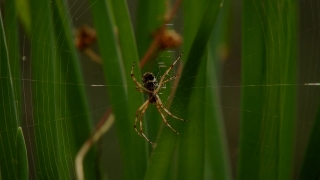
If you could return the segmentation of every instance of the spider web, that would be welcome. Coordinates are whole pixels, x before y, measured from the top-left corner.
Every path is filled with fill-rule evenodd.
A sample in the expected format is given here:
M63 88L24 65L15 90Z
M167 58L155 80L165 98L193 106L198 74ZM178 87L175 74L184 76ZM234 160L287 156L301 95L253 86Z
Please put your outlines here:
M50 157L50 162L47 166L45 172L39 172L38 159L42 152L47 150L49 144L54 144L54 140L49 138L55 128L59 128L63 133L63 145L67 152L73 150L70 143L71 139L70 126L64 123L64 118L81 116L86 113L91 117L95 126L103 116L107 108L114 106L108 100L108 94L105 87L112 85L105 83L102 67L83 54L79 53L81 61L84 84L69 84L65 82L49 82L45 79L32 79L31 60L37 54L31 54L31 41L38 41L39 45L45 46L47 42L30 37L19 23L19 44L15 44L20 48L19 61L21 65L21 76L13 77L13 81L21 83L22 92L21 105L22 111L19 115L23 121L18 123L23 131L27 147L29 168L29 179L41 179L51 177L53 173L53 169L59 166L60 161L65 161L67 169L58 172L61 178L75 179L75 166L71 154L59 154L55 152L54 157ZM302 1L298 3L300 7L299 39L298 75L296 84L268 84L268 87L289 86L296 87L298 91L297 102L297 122L296 131L297 137L296 144L295 169L297 173L300 169L316 110L320 100L319 90L320 86L320 73L319 56L320 38L319 34L320 4L316 1ZM220 93L220 104L207 104L203 101L203 106L212 106L219 107L222 111L233 174L235 176L238 146L240 113L253 112L265 116L269 116L263 112L258 112L248 109L241 109L241 89L246 88L251 88L265 85L257 84L241 86L241 62L246 59L241 59L241 14L241 1L233 1L232 6L233 11L230 35L221 47L229 47L226 58L219 62L219 82L217 87L190 87L190 90L196 88L218 88ZM47 88L54 83L63 85L67 88L73 86L81 86L85 89L90 108L89 112L65 115L58 119L52 119L48 116L48 122L41 125L34 122L34 104L41 103L32 101L33 96L37 93L42 93L44 98L48 95L48 91L44 89L38 89L35 93L32 88L37 82ZM103 137L98 146L99 157L95 162L95 166L104 170L110 179L119 179L123 173L123 166L121 162L121 153L117 138L123 138L130 133L124 134L120 137L116 137L116 130L113 126ZM91 4L84 0L68 0L69 7L68 11L73 21L72 25L77 28L86 23L93 28L93 23L90 11ZM145 69L151 71L158 69L154 74L159 78L179 53L178 51L168 50L159 55L154 63L149 64ZM10 171L11 157L16 151L11 148L10 154L6 154L7 158L0 164L0 177ZM162 90L160 96L164 104L171 98L175 101L180 101L171 93L172 83L168 83ZM179 15L174 23L167 26L174 26L177 31L182 33L184 29L183 18ZM0 143L4 143L6 135L16 133L16 129L5 127L0 133ZM128 1L131 17L135 19L135 1ZM36 131L41 129L43 133L39 138L47 143L38 144ZM150 139L156 139L158 129L150 129ZM11 26L6 26L4 31L9 32L16 31ZM13 7L5 7L6 3L2 3L1 10ZM173 107L169 110L175 114L177 108ZM160 114L156 120L158 124L162 120ZM61 111L67 111L66 107L61 107ZM43 54L44 60L49 60L47 56ZM177 73L174 68L171 75ZM97 46L92 49L97 52ZM5 111L11 111L4 106ZM4 80L9 77L0 77ZM44 67L45 72L49 67ZM155 111L150 107L150 112ZM65 70L62 74L68 74ZM127 86L133 85L128 82ZM42 26L40 23L35 26ZM63 93L60 98L64 97ZM65 47L57 47L62 49ZM46 111L42 113L50 113Z

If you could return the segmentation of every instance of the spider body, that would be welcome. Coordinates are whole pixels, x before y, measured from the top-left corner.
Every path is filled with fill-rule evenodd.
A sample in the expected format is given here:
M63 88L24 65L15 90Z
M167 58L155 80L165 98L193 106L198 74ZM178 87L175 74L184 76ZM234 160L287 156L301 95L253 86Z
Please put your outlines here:
M170 116L178 120L187 121L185 120L175 116L166 109L158 95L158 93L161 87L166 83L176 78L177 76L178 75L165 79L165 77L169 75L169 72L180 58L181 58L182 54L180 54L180 55L174 62L166 71L162 76L158 84L156 77L152 74L153 73L147 72L142 76L142 85L138 82L134 76L133 71L134 67L134 63L131 70L131 76L133 80L136 85L136 89L141 92L144 93L148 94L148 98L139 108L136 113L135 123L134 124L134 128L138 134L146 139L149 143L153 144L145 135L143 132L142 117L146 111L150 103L156 105L159 112L163 119L165 124L177 134L179 134L176 130L172 128L170 124L167 121L164 115L161 110L163 110ZM140 121L140 131L138 131L137 126L138 118Z
M144 92L148 94L148 98L150 102L150 103L154 104L156 102L157 98L154 93L155 89L158 87L158 83L156 78L152 73L148 72L146 72L143 76L142 78L143 86L144 87L153 93L146 92Z
M146 72L143 76L142 78L143 86L147 89L151 91L154 91L158 85L156 77L152 74L154 73Z

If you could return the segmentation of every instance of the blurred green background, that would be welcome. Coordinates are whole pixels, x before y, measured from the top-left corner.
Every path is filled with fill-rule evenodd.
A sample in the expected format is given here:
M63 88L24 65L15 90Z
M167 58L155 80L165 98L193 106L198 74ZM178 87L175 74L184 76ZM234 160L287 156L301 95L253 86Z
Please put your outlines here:
M319 131L320 113L319 107L320 69L319 59L320 35L320 4L316 1L267 0L263 1L244 0L224 1L203 0L197 1L183 0L172 20L163 26L166 13L170 12L178 1L118 0L54 0L50 1L36 0L7 0L1 2L0 82L1 105L0 116L0 179L77 179L75 159L78 151L105 118L109 109L115 116L115 123L102 137L87 154L83 164L84 179L320 179ZM162 27L175 30L183 39L181 47L164 49L155 52L146 65L141 68L135 66L134 73L139 82L144 72L153 72L159 79L165 70L158 64L170 65L180 53L184 52L182 58L169 75L178 74L180 63L183 67L178 86L168 82L167 88L162 90L160 97L172 113L191 122L184 123L167 116L168 121L181 135L177 135L164 125L160 115L152 104L143 118L145 132L152 142L157 142L154 148L134 132L133 125L136 111L147 97L137 91L130 76L132 62L139 62L147 51L156 33ZM86 25L95 29L97 41L89 47L101 57L102 64L96 63L83 52L79 51L74 44L75 30Z

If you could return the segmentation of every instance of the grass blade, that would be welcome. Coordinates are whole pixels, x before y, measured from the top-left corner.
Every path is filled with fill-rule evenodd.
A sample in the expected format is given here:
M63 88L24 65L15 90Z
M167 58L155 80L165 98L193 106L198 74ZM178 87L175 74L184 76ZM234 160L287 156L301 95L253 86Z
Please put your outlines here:
M243 8L243 33L242 38L243 36L242 45L243 43L242 56L246 58L242 63L243 70L242 73L242 84L265 84L262 72L264 71L264 64L265 48L264 43L263 28L260 17L262 16L259 12L263 12L261 6L255 6L252 1L244 1ZM240 150L238 166L238 179L254 178L258 178L259 171L258 170L260 166L258 156L259 158L258 152L250 150L251 147L255 147L259 140L259 134L261 130L261 121L254 119L260 119L261 114L243 113L240 130ZM242 91L242 109L249 109L255 112L263 112L263 104L256 100L258 99L262 99L264 94L264 87L257 87L255 88L247 88ZM253 27L251 32L246 31L249 27ZM252 56L248 56L254 52L260 52L255 54ZM245 138L243 137L251 137L249 138Z
M160 27L164 20L160 17L164 17L165 11L165 1L155 1L143 0L139 0L138 2L137 15L136 22L137 20L136 34L138 47L138 51L140 59L142 58L151 43L152 39L152 33L159 27Z
M205 179L231 179L232 176L231 171L230 161L228 152L227 139L222 116L221 107L219 106L220 102L220 94L218 86L219 86L218 80L220 76L221 66L221 61L225 60L225 48L226 50L228 45L226 42L228 35L229 15L231 10L231 1L224 1L221 5L221 9L217 18L217 20L208 45L209 50L208 55L206 74L207 81L205 87L212 87L210 88L206 88L206 97L204 101L207 105L206 106L205 130L206 148L206 153L208 158L206 159L207 169L208 170L204 173L209 177L205 177ZM214 106L207 106L211 104Z
M17 155L17 175L18 175L17 179L21 180L25 180L29 179L29 171L28 162L27 151L25 141L21 127L19 127L17 131L16 143Z
M193 109L188 117L193 120L190 124L186 126L186 130L183 134L179 146L179 151L180 161L178 167L180 170L178 174L179 179L204 179L203 175L210 174L211 178L215 177L217 179L226 179L230 178L230 172L225 138L222 120L219 114L220 111L218 106L207 106L211 104L218 104L216 99L217 95L216 88L200 88L203 87L216 87L216 69L214 65L212 54L215 54L215 61L217 61L216 49L222 33L211 34L210 44L214 46L208 46L206 56L201 60L201 64L196 76L197 80L191 96L189 109ZM191 20L196 22L200 21L207 4L203 2L198 4L189 2L185 4L184 8L187 13L185 19ZM191 27L186 27L185 34L185 49L190 48L191 43L197 29L193 27L195 23L191 23ZM220 20L217 20L214 30L217 32L222 28ZM221 7L219 15L223 10ZM194 94L198 94L195 99ZM196 127L200 125L202 127Z
M17 179L17 170L15 164L16 155L14 149L16 149L15 141L16 131L18 127L18 117L17 110L15 104L16 100L14 94L14 86L12 78L11 69L11 65L8 52L4 27L1 13L0 14L0 61L0 95L2 98L0 112L0 162L3 162L0 168L0 177L3 179Z
M240 143L240 150L238 170L238 179L290 179L292 171L294 134L295 122L295 87L287 86L275 86L269 87L263 86L257 87L244 88L242 94L242 109L250 110L251 112L242 111ZM243 42L242 66L243 78L242 83L244 87L254 84L264 85L273 84L295 84L296 60L296 24L297 20L296 13L296 2L283 0L284 1L266 1L265 3L248 0L243 3Z
M60 108L57 109L58 119L64 119L64 121L57 122L58 131L58 138L61 139L59 147L59 152L61 156L65 156L65 154L70 154L71 158L64 157L67 159L62 161L59 171L64 175L67 175L66 179L70 177L67 174L74 171L72 164L76 154L82 145L90 135L91 131L91 120L88 106L88 102L85 96L84 87L75 85L75 87L69 84L84 84L81 74L81 70L72 35L72 30L70 17L67 13L67 6L65 1L59 0L54 0L54 3L50 3L53 11L52 16L54 24L54 31L56 39L56 45L55 54L57 55L56 62L57 62L56 71L60 73L56 77L62 84L56 84L57 93L59 93L57 102L61 103ZM84 172L86 179L94 179L98 178L97 166L91 165L96 163L96 156L92 149L87 155L84 162Z
M194 77L197 71L201 61L199 59L202 57L210 35L212 31L219 8L219 2L213 1L206 1L207 5L202 20L201 18L199 29L198 29L191 47L187 53L187 60L177 91L176 96L180 101L178 102L174 101L172 107L175 107L180 114L176 114L178 117L185 118L185 116L182 116L182 112L184 112L184 108L189 104L189 98L185 97L190 97L191 91L184 91L194 85L194 79L189 80L185 83L189 77ZM157 142L157 146L154 150L154 152L151 157L150 166L147 172L145 179L163 179L163 178L168 170L171 163L171 157L173 154L177 140L177 135L171 132L170 128L163 128L161 135L161 137ZM172 127L176 127L176 130L183 133L182 127L186 125L176 121L171 121L170 123ZM188 69L192 67L192 70Z
M223 121L221 114L221 110L219 106L210 106L210 104L214 105L219 103L218 96L219 98L219 93L217 88L217 82L215 69L214 57L211 56L211 54L216 54L212 52L208 52L208 58L206 66L206 81L206 85L203 87L213 87L211 88L205 88L205 93L206 95L204 101L202 101L206 103L205 107L205 124L204 128L205 132L206 150L209 159L206 159L210 165L210 169L209 170L214 179L231 179L231 171L228 152L227 143ZM208 48L213 52L214 48ZM218 36L218 34L215 35Z
M206 108L203 108L203 102L206 96L205 89L201 88L197 88L192 91L190 97L188 109L193 110L188 112L188 117L191 121L184 129L183 133L181 134L181 138L179 144L179 149L178 153L179 157L178 164L178 179L204 179L205 145L205 132L202 130L206 127L204 126L206 119ZM194 87L206 87L206 78L203 74L206 68L207 60L207 52L200 61L201 61L195 81Z
M204 100L204 89L188 89L188 91L191 91L190 102L188 109L193 109L188 114L188 119L191 123L187 125L182 133L179 145L178 158L178 179L204 179L204 157L205 153L204 138L204 132L202 131L204 128L205 111L204 108L198 108L202 107L201 100ZM184 35L184 52L189 52L197 31L207 5L205 0L195 3L190 1L184 2L183 7L185 13L184 18L186 22L185 26ZM205 62L203 62L207 60L207 54L201 58L200 56L197 60L202 62L197 72L200 76L196 76L195 83L195 87L204 87L205 85L206 78L200 75L205 68ZM187 147L195 147L193 148L185 148ZM184 158L189 157L191 158Z
M312 131L309 138L309 142L306 153L305 154L304 162L300 173L300 178L298 178L302 180L307 179L319 179L320 175L320 153L319 155L320 150L320 146L319 142L320 136L320 105L314 122Z
M137 23L136 31L136 35L140 60L142 60L145 55L148 51L154 39L154 33L162 26L164 19L165 14L167 10L165 5L166 1L158 1L140 0L138 3L137 17L136 19ZM155 141L161 124L163 122L157 110L154 106L149 106L145 116L149 118L145 122L146 132L151 141ZM156 62L163 62L168 65L172 63L172 53L163 52L159 53L159 56L157 51L153 57L149 59L148 63L142 68L143 72L150 72L162 74L164 72L160 70L159 72L160 68ZM169 97L170 89L169 90L161 90L160 98L163 97ZM140 80L141 75L138 79Z
M141 75L138 64L139 61L137 48L132 25L128 10L126 0L112 0L112 6L114 11L115 24L118 30L119 45L121 52L121 56L123 60L123 63L128 86L126 86L127 95L128 119L129 124L130 128L130 136L133 136L133 140L131 146L135 147L135 151L130 152L130 157L136 157L128 165L132 171L134 171L136 175L133 177L137 177L139 179L143 177L145 173L147 167L148 143L135 132L133 128L134 120L136 113L138 109L143 103L143 94L136 90L135 85L130 76L130 72L134 61L138 65L135 67L134 72L135 77L141 77ZM137 140L140 143L135 144ZM129 176L125 178L133 178L128 175Z
M38 179L48 178L59 179L61 175L58 170L58 164L61 164L60 158L57 158L56 150L57 138L57 111L59 104L55 103L57 99L56 89L55 83L46 83L49 82L59 82L59 79L54 78L61 73L56 71L56 55L54 51L55 45L55 40L53 32L53 26L51 16L52 11L51 10L49 1L35 0L30 1L31 17L32 21L31 28L31 46L32 44L31 57L32 79L36 81L32 81L32 90L33 122L27 122L33 124L37 124L34 128L35 143L36 147L34 149L36 169L35 172Z
M28 34L29 36L31 33L31 17L29 1L23 0L14 0L16 3L16 11L21 22L25 30ZM15 15L16 17L16 14Z
M115 26L110 1L98 0L92 0L92 9L95 27L97 31L98 42L100 48L100 52L103 62L104 73L105 73L106 84L111 85L107 88L112 108L116 118L115 123L123 157L125 175L125 179L141 179L143 175L142 171L138 171L134 168L141 160L142 169L143 171L146 155L144 150L147 142L141 140L141 137L137 136L132 124L134 116L130 117L128 116L129 112L127 101L129 100L128 91L125 85L128 84L129 72L126 72L122 61L119 44L117 42L117 37L114 32Z
M13 79L13 83L15 96L18 115L18 119L21 120L22 108L21 109L22 99L21 82L18 80L21 78L20 57L19 51L18 34L18 23L16 13L16 1L14 0L12 1L6 1L5 7L4 20L4 24L6 35L7 44L8 48L8 54L10 61L11 70L11 74Z

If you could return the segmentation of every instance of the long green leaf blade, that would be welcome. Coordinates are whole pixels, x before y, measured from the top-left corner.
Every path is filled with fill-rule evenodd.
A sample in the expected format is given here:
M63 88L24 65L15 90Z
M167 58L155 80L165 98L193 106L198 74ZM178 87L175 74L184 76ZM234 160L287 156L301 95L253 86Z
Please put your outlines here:
M15 150L16 146L15 141L16 131L18 127L18 122L17 111L15 103L16 101L14 95L14 86L11 71L11 63L9 59L9 56L6 41L6 37L4 28L2 20L2 16L0 12L0 75L0 96L2 97L0 111L0 162L2 162L0 168L0 177L3 179L17 179L17 170L15 164L16 157Z
M73 175L73 166L70 166L75 158L77 152L78 152L82 145L90 137L91 129L91 120L88 106L88 102L85 96L84 87L79 84L84 84L81 74L80 62L77 55L72 35L73 28L71 26L71 20L69 14L67 14L67 6L65 1L60 0L56 0L51 5L53 11L52 16L54 24L54 29L56 40L56 45L55 52L57 56L56 60L57 62L56 71L60 73L56 76L62 84L56 84L56 88L59 93L57 102L61 103L58 114L59 115L58 119L65 119L57 123L58 127L58 138L62 140L58 142L60 155L66 159L62 161L59 171L65 178L69 178L69 174ZM91 165L96 163L96 155L91 150L86 156L83 168L86 179L95 179L99 177L97 169L97 166ZM64 154L70 154L71 158L67 158Z
M207 77L206 88L205 94L206 93L205 103L207 104L206 109L205 127L206 151L206 164L205 179L231 179L232 176L226 136L222 114L222 110L220 106L220 94L218 86L219 86L219 80L222 63L224 57L225 49L229 45L225 42L228 37L228 31L229 19L231 8L231 1L223 1L221 5L221 9L218 15L217 20L209 41L208 46L209 50L208 55L207 66L206 73L207 71L206 79Z
M18 23L16 13L16 1L14 0L12 1L6 1L5 7L4 20L4 25L6 34L6 38L7 42L9 59L10 59L11 72L13 80L14 90L15 96L18 115L19 120L21 120L22 108L21 109L22 100L21 81L20 83L21 75L20 70L21 72L20 64L21 60L19 51L18 34Z
M127 4L125 0L111 0L114 14L115 21L118 31L119 45L123 62L124 68L128 86L126 87L127 95L128 99L127 100L128 114L130 130L130 135L134 141L131 142L131 146L135 146L135 151L131 151L129 155L131 157L136 157L128 165L135 173L134 177L139 179L143 177L145 173L147 166L148 146L147 142L136 133L133 127L135 116L138 109L143 103L143 98L142 94L136 90L135 85L133 81L130 76L131 69L134 62L138 63L137 64L134 70L135 77L141 77L141 75L138 64L139 61L137 48L132 25ZM133 178L127 174L126 178L128 179ZM133 144L137 141L140 142L137 144Z
M156 31L163 25L164 18L166 11L170 11L165 6L167 1L163 0L158 1L140 0L138 2L136 25L136 37L138 46L138 50L140 59L143 59L144 55L148 52L149 48L154 40ZM157 109L152 105L147 110L145 114L147 121L145 121L145 131L147 135L151 141L155 141L161 124L163 122L159 113ZM172 63L172 53L164 52L158 53L158 49L149 60L144 67L141 67L143 72L151 72L155 74L160 74L164 73L160 67L158 66L157 62L162 62L168 66ZM165 90L161 90L160 98L165 97L165 98L169 97L170 93L170 87ZM138 75L138 81L140 78Z
M261 24L262 10L261 4L255 6L254 2L249 0L243 2L243 11L242 38L243 36L242 45L243 45L242 52L242 56L246 58L242 62L243 71L242 72L242 84L265 84L262 72L264 72L264 63L265 51L263 29L263 25ZM240 141L239 143L240 149L238 167L238 179L258 178L259 170L259 153L255 148L251 149L251 148L256 146L259 141L259 134L261 130L261 123L260 119L261 114L255 113L243 113L242 116L240 131ZM255 88L247 88L242 90L242 109L249 109L254 112L263 112L263 104L258 101L264 98L264 88L260 86ZM250 33L246 30L250 28Z
M115 26L114 17L112 13L112 8L110 1L98 0L92 0L92 9L95 27L97 31L98 40L100 49L100 53L103 61L103 65L105 76L106 84L113 86L108 86L108 93L110 98L111 106L116 118L115 123L116 127L122 154L123 156L124 170L125 174L124 175L125 179L141 179L143 175L142 173L145 165L145 153L147 152L141 149L145 149L146 142L141 140L140 138L133 129L133 117L128 117L129 111L127 102L129 97L126 86L125 86L128 82L129 74L125 70L121 57L119 44L117 42L117 37L114 32ZM134 168L137 165L134 165L140 161L144 161L140 164L143 164L142 171L139 171Z
M192 99L195 95L191 95L190 106L188 109L192 110L189 116L192 119L196 119L190 125L186 126L186 130L183 134L179 146L179 157L178 176L181 179L204 179L203 175L210 176L211 178L224 179L230 178L230 172L226 144L221 116L219 114L219 106L210 106L210 104L217 104L218 100L214 100L218 94L215 88L200 88L203 87L216 87L217 85L215 68L211 54L214 54L217 62L217 57L215 48L222 36L221 33L216 33L211 35L210 45L211 43L214 47L210 47L205 56L201 61L201 67L198 71L196 78L198 82L193 89L192 94L198 94L196 98ZM185 19L188 19L185 31L185 49L189 49L198 27L194 24L200 21L207 4L204 2L187 2L184 4L185 14ZM225 20L222 15L215 25L215 32L221 32L221 21ZM219 12L219 15L222 11L222 7ZM188 26L189 22L194 22L192 23ZM200 80L204 80L200 84ZM208 169L208 173L204 171ZM195 114L192 117L191 114ZM196 127L200 125L201 127Z
M295 86L268 86L244 88L242 100L243 102L242 109L250 110L252 113L243 111L242 115L240 145L240 155L238 175L238 179L290 179L292 173L295 120ZM253 84L259 84L263 85L274 84L295 84L296 60L296 23L297 19L296 14L296 2L284 0L280 1L264 1L266 2L244 1L243 32L243 65L242 69L243 73L243 87Z
M191 119L191 123L190 123L185 127L179 143L179 149L178 153L179 157L178 164L178 174L177 172L178 179L204 179L205 145L205 135L203 129L205 128L206 108L203 108L203 102L206 96L205 89L201 88L197 88L192 91L189 102L189 106L188 109L192 110L188 112L188 119ZM207 62L207 52L200 61L201 61L196 78L194 85L196 87L205 87L207 79L203 73L205 71Z
M29 1L25 0L12 0L16 2L16 11L21 22L25 30L28 34L29 36L31 33L31 17Z
M219 94L218 89L217 81L215 69L215 58L211 56L215 52L208 52L208 58L207 62L206 67L206 83L205 87L213 87L211 88L205 88L204 94L206 94L204 102L205 102L205 119L205 124L204 128L205 134L206 153L207 153L209 159L205 159L208 161L210 169L209 169L214 179L231 179L231 169L229 159L225 130L220 107L215 104L219 104ZM212 51L216 48L213 48L208 45L210 50ZM219 34L215 34L214 36L219 36Z
M309 143L306 151L304 160L302 168L301 167L300 178L298 178L302 180L307 179L319 179L320 175L320 153L319 155L320 150L320 146L319 142L320 136L320 105L318 109L318 110L309 139Z
M55 42L51 13L52 13L49 1L38 0L30 1L31 16L32 21L31 26L31 47L32 45L31 55L32 79L34 80L32 84L32 105L33 113L32 111L33 122L27 122L31 124L37 124L34 127L35 145L34 149L36 172L37 179L59 179L61 175L58 170L58 165L61 164L60 159L56 154L57 132L57 120L56 111L60 104L55 103L56 97L55 84L51 82L59 82L55 77L59 72L56 71L56 55L54 52Z
M201 99L203 102L205 96L204 89L194 89L191 91L190 102L188 109L193 110L188 112L188 119L192 122L187 125L181 135L179 146L178 156L177 175L178 179L204 179L204 169L205 148L204 133L203 128L204 130L205 109L201 107ZM184 19L187 20L185 24L184 37L184 52L188 52L191 47L195 37L205 10L207 5L205 0L194 2L188 1L184 2L183 7L184 13ZM205 68L205 64L207 59L207 55L200 57L196 61L201 61L199 69L197 70L197 74L202 74ZM200 75L195 77L195 87L204 87L207 79Z
M198 29L191 47L190 51L186 52L187 56L187 60L177 91L176 96L180 101L178 102L174 101L172 107L174 107L178 110L175 112L181 112L175 115L179 116L177 117L186 118L182 114L185 108L189 103L191 91L186 91L189 87L194 85L194 79L189 79L189 77L194 77L196 73L201 62L199 59L202 57L210 35L212 31L219 8L219 2L213 1L206 1L207 5L206 9L200 23L199 29ZM155 148L151 158L150 165L147 172L145 179L162 179L168 170L171 163L171 157L173 154L178 137L168 128L163 128L161 135L157 142L157 147ZM183 124L179 121L171 121L170 123L172 127L176 127L176 130L183 133L183 127L187 124ZM192 70L189 69L192 67ZM186 125L190 125L190 123Z
M19 127L17 133L16 141L17 157L17 173L18 177L17 179L21 180L25 180L29 179L29 174L28 159L26 146L25 141L21 127Z
M146 0L139 0L138 3L137 13L136 22L137 20L136 34L138 47L138 51L140 59L141 59L146 52L151 43L152 39L153 39L152 34L154 31L162 25L165 11L165 0L154 1Z

